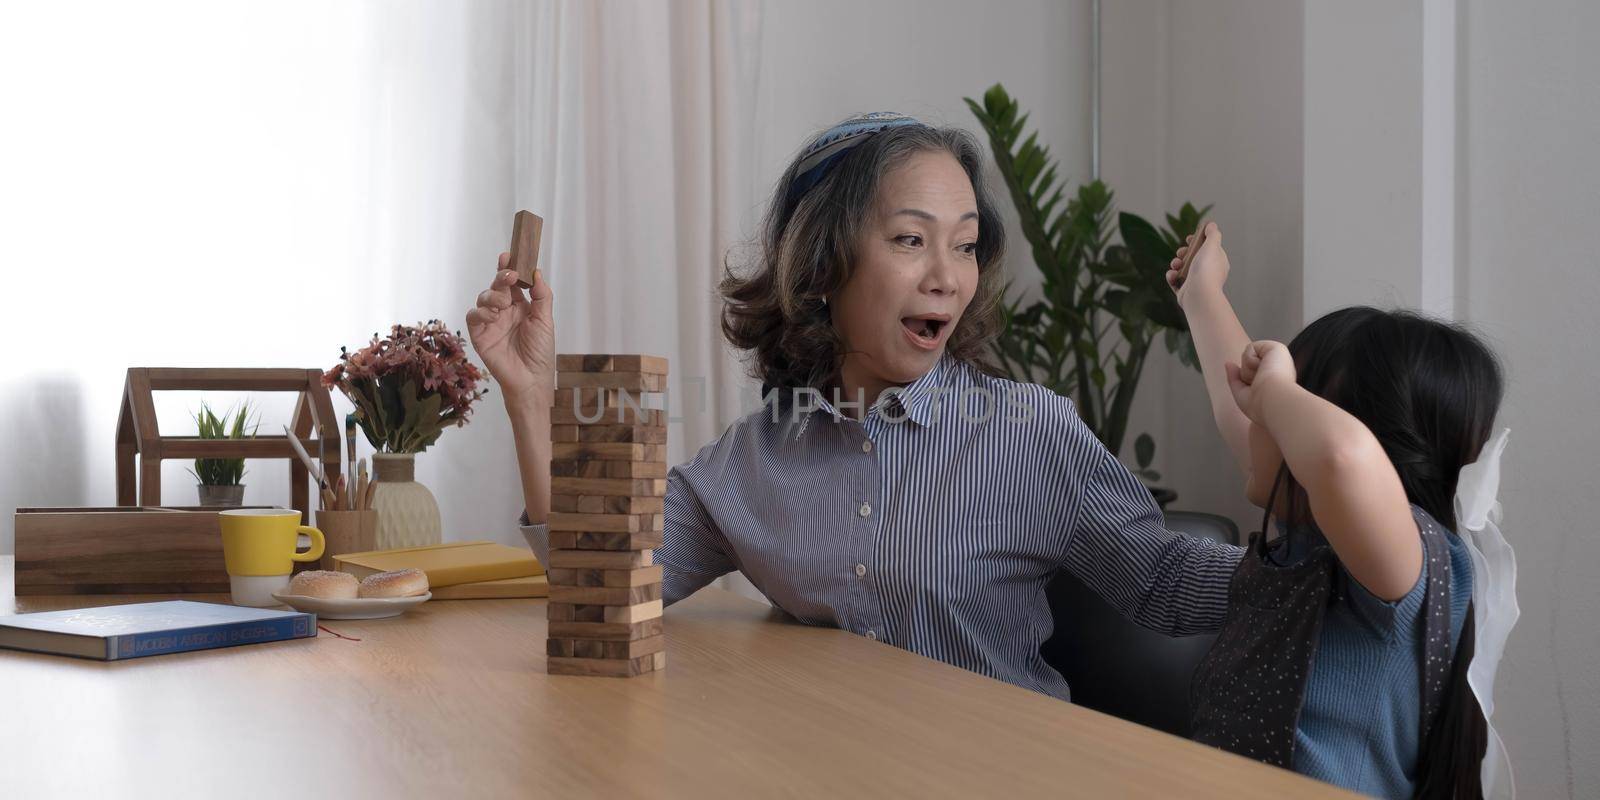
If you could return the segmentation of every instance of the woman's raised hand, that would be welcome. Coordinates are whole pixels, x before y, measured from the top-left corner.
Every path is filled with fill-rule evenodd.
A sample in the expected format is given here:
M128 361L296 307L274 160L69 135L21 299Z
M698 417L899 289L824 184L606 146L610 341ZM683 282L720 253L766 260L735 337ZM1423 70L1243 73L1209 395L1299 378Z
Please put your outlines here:
M552 293L537 270L533 287L525 293L517 284L517 273L508 269L509 253L499 255L499 268L489 287L478 295L475 307L467 313L467 329L470 340L491 375L499 383L507 405L528 402L549 406L554 390L555 344L552 311Z

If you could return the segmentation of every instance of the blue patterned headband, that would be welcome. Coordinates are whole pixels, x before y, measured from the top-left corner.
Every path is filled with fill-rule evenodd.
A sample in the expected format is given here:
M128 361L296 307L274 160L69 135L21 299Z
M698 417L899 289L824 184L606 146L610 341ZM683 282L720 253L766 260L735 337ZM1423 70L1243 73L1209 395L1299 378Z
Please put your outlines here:
M795 177L791 183L786 201L791 206L825 177L832 167L852 149L880 131L891 128L923 125L919 120L893 112L874 112L845 120L814 139L801 154Z

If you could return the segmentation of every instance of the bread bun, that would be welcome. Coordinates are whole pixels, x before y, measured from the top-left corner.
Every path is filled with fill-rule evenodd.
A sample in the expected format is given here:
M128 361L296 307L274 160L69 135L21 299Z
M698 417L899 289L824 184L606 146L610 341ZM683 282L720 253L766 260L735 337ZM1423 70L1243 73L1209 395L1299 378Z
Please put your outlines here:
M292 595L331 599L349 599L358 597L359 584L354 576L344 572L320 570L300 572L292 577L287 592Z
M368 576L360 581L359 596L363 598L386 598L416 596L429 592L429 585L426 574L420 570L412 568L378 573Z

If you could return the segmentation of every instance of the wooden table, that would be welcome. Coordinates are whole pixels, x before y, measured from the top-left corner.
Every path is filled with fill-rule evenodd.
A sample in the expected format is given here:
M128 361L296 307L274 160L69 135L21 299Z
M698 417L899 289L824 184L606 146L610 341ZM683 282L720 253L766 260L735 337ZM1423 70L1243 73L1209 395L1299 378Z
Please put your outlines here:
M0 649L0 797L100 796L375 797L875 795L1298 798L1349 795L1286 771L1264 766L843 632L786 623L765 606L720 590L705 590L667 611L670 662L666 672L629 680L546 676L543 600L432 601L399 619L325 622L325 626L360 642L334 636L107 663ZM0 614L154 599L104 596L12 598L10 557L0 557Z

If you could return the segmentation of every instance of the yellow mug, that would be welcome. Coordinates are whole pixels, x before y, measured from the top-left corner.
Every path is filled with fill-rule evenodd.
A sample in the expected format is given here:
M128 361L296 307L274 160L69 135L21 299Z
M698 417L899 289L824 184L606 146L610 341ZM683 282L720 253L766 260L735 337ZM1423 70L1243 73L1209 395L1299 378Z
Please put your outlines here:
M218 514L222 538L225 567L229 574L234 603L239 605L270 606L280 604L271 594L287 587L294 562L315 562L325 551L325 538L321 530L300 524L301 513L291 509L225 509ZM311 547L303 552L297 550L299 533L306 533L311 539Z

